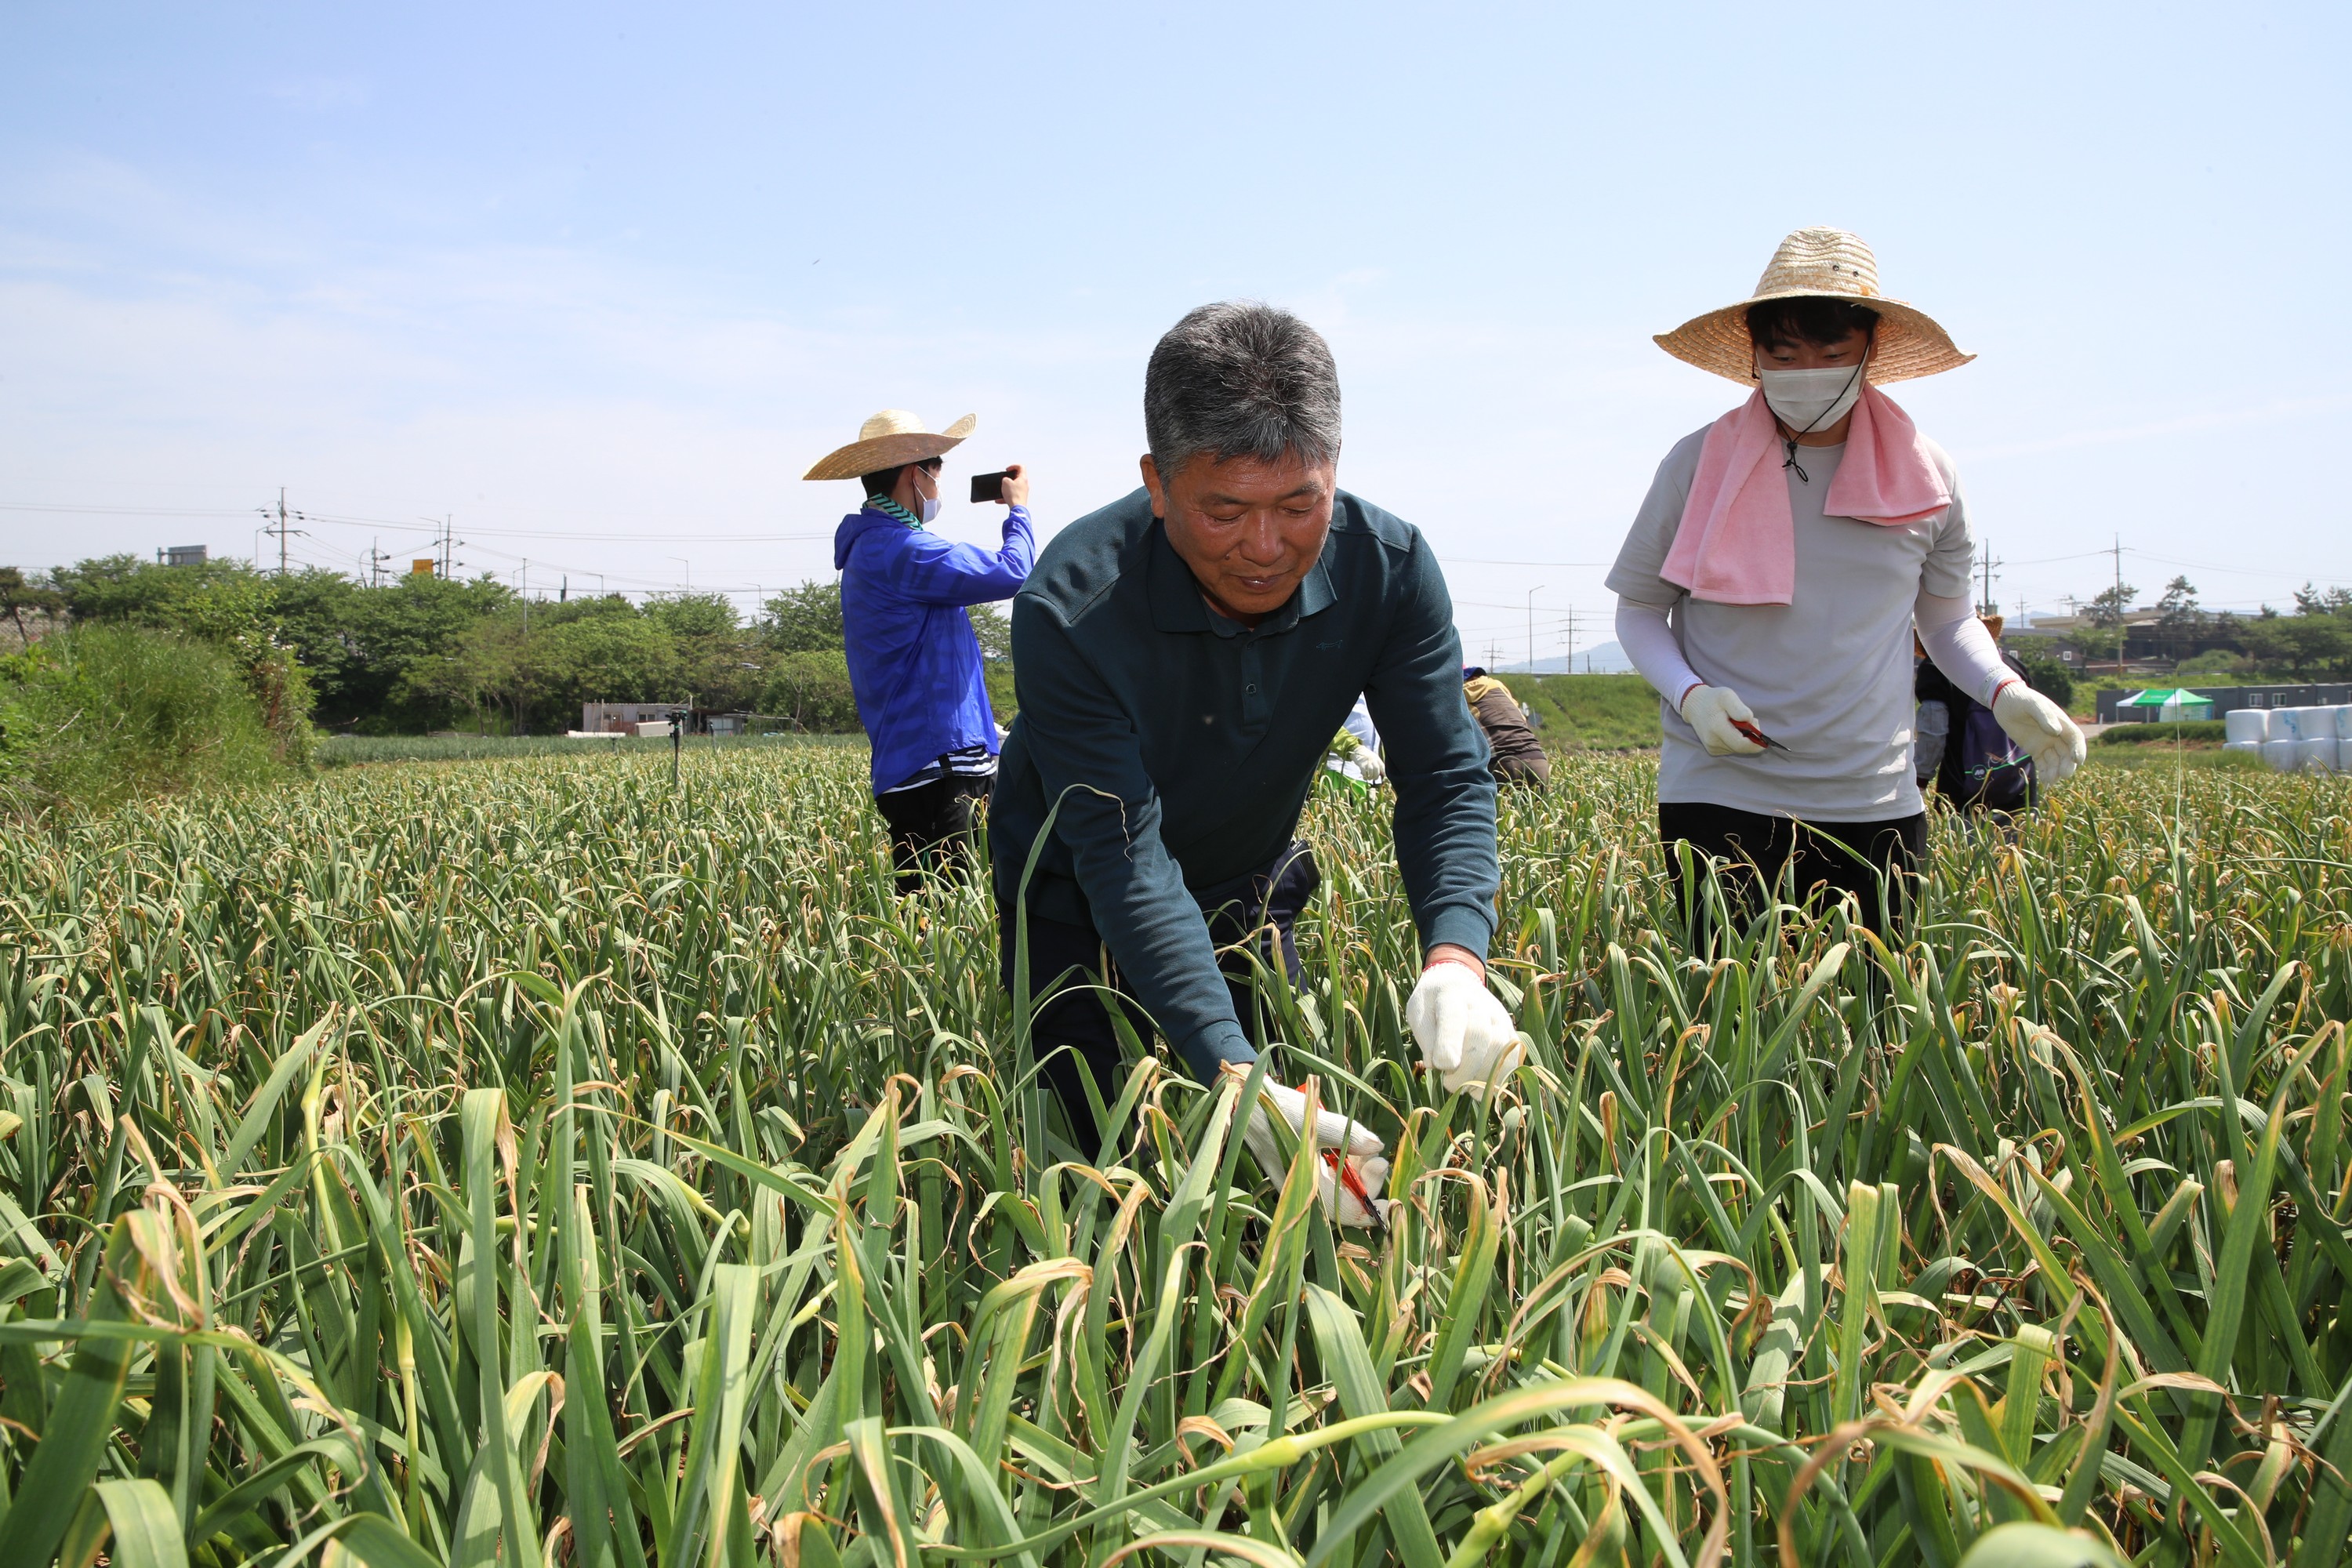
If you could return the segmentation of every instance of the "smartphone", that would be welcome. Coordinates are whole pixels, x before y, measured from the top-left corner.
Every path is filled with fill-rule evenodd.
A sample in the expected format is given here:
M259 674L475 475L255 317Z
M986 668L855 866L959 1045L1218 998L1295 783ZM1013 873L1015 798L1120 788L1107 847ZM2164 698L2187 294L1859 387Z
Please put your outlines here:
M1003 486L1009 477L1009 471L1003 470L975 475L971 479L971 504L978 504L1001 501L1003 498Z

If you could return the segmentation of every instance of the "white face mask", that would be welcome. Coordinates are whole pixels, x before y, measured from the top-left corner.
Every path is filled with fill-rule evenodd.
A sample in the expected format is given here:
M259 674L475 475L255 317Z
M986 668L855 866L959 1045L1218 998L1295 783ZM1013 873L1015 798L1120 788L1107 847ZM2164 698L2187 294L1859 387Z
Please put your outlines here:
M1853 366L1811 369L1777 369L1759 367L1759 376L1767 405L1789 430L1800 435L1830 427L1855 405L1864 384L1866 360Z
M935 495L929 497L919 497L918 510L919 518L926 524L936 520L940 512L941 504L940 498Z

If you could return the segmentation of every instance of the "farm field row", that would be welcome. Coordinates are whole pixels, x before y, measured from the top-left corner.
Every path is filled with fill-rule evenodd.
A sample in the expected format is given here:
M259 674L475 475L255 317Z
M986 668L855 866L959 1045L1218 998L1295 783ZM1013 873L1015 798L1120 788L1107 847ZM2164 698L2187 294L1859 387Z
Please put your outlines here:
M1448 1099L1414 1071L1401 1012L1415 945L1378 802L1318 795L1306 825L1327 881L1299 931L1307 983L1271 992L1282 1070L1391 1140L1396 1207L1386 1233L1332 1230L1308 1198L1311 1150L1262 1178L1234 1130L1236 1099L1137 1061L1108 1148L1073 1147L1033 1089L982 889L959 882L898 900L856 747L767 743L666 752L352 768L275 795L186 802L11 837L0 848L0 1563L508 1564L1183 1563L1958 1563L1996 1526L2076 1530L2150 1563L2336 1563L2352 1531L2352 1162L2345 1119L2352 994L2352 794L2342 781L2144 765L2087 771L2011 842L1941 820L1915 940L1892 952L1840 917L1774 916L1707 963L1688 957L1653 838L1651 761L1564 758L1549 793L1507 796L1497 970L1534 1056L1498 1105Z

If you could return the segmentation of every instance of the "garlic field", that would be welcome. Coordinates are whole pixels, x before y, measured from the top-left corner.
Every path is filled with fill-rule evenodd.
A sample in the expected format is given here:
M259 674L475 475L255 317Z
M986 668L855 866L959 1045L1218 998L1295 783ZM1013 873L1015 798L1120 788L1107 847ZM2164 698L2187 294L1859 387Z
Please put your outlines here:
M1418 961L1379 802L1319 795L1305 826L1327 879L1300 931L1307 983L1273 991L1280 1071L1391 1142L1389 1229L1333 1231L1311 1200L1313 1150L1262 1173L1236 1134L1236 1096L1137 1062L1108 1147L1072 1147L1044 1111L979 886L896 899L859 752L814 746L690 754L674 793L667 756L357 767L277 795L184 803L6 837L0 859L0 1563L710 1564L1513 1563L2336 1563L2352 1531L2352 1156L2345 1122L2352 968L2352 787L2336 779L2091 769L2011 842L1938 822L1933 876L1907 946L1790 910L1691 961L1653 837L1650 763L1605 756L1564 763L1548 795L1506 797L1498 975L1534 1054L1496 1105L1449 1099L1414 1071L1401 1008Z

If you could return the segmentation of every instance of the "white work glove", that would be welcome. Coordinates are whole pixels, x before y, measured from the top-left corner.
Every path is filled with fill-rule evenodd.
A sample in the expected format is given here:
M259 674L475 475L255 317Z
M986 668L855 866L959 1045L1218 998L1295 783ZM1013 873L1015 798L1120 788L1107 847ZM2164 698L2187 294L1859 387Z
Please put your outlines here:
M1995 696L1991 711L2005 732L2033 759L2037 781L2045 787L2053 787L2067 779L2085 757L2085 741L2079 728L2056 703L2028 687L2023 681L2011 679Z
M1500 1083L1525 1059L1525 1047L1508 1012L1487 989L1481 975L1465 964L1449 960L1429 964L1407 1002L1406 1020L1427 1068L1438 1074L1447 1092L1467 1089L1482 1098L1489 1079Z
M1754 714L1735 692L1727 688L1702 684L1693 686L1684 696L1679 706L1681 716L1696 732L1710 756L1754 756L1767 750L1735 727L1735 721L1753 723Z
M1385 764L1379 755L1370 748L1360 747L1347 760L1353 763L1365 782L1377 784L1384 781L1386 773Z
M1330 1110L1318 1113L1315 1142L1318 1161L1318 1193L1326 1216L1343 1226L1381 1227L1384 1223L1385 1202L1378 1197L1391 1169L1382 1140L1362 1126ZM1243 1129L1244 1140L1263 1173L1278 1184L1287 1167L1265 1115L1269 1105L1282 1116L1294 1136L1300 1134L1307 1105L1304 1093L1268 1079L1261 1081L1258 1105L1253 1107ZM1328 1156L1339 1154L1374 1206L1369 1206L1339 1175L1339 1161ZM1228 1063L1221 1069L1239 1081L1247 1079L1248 1068Z

